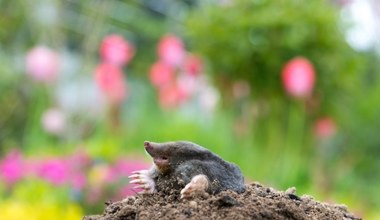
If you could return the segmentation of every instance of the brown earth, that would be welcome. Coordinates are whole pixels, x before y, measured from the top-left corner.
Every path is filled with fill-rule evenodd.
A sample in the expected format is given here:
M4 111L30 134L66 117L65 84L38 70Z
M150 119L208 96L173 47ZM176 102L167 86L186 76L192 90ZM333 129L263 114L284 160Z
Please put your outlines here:
M289 189L284 192L275 190L256 183L246 185L247 191L241 194L238 194L232 191L225 191L215 195L204 195L192 200L180 200L178 191L174 190L164 193L164 192L147 195L141 195L129 197L122 201L106 203L107 207L102 215L85 216L82 220L118 220L141 219L293 219L297 220L310 219L324 219L328 220L337 219L361 219L348 212L346 205L339 205L329 204L316 201L310 196L306 195L300 196L295 195L293 189Z

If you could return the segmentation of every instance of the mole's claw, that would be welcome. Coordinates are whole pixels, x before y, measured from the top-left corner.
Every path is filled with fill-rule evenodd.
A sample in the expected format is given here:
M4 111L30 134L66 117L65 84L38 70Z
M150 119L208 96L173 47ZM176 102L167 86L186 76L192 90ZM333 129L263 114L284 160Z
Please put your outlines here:
M142 194L146 194L153 193L149 190L144 189L143 191L137 193L141 195Z
M133 171L132 174L133 174L145 175L143 174L148 175L149 171L147 170L139 170L137 171Z
M142 189L140 188L144 189L144 186L142 185L136 185L138 186L134 186L133 189Z
M140 184L144 182L140 179L133 179L135 180L131 180L130 183L135 184Z
M138 189L143 189L143 192L141 193L153 193L156 191L155 186L155 182L152 178L149 170L138 170L140 171L135 171L128 177L132 180L129 181L130 184L136 184L138 185L133 188Z
M138 174L134 174L127 177L130 178L134 179L139 178L139 175Z
M193 178L180 192L181 196L180 198L189 198L201 193L205 192L208 186L208 180L206 176L202 175L198 175L194 177Z
M136 189L141 188L139 189L149 190L150 188L151 187L147 184L140 184L142 185L138 185L132 188Z

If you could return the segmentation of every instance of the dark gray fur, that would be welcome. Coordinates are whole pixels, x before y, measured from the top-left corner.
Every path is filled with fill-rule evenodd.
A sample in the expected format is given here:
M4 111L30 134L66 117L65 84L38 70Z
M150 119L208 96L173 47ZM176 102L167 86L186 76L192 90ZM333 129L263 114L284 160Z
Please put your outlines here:
M205 148L191 142L183 141L176 142L169 142L158 144L154 152L149 153L153 157L165 157L169 159L169 169L164 172L159 172L156 170L152 176L156 181L159 181L170 178L179 180L181 186L181 182L185 184L189 183L194 176L201 174L205 175L209 180L209 186L207 190L210 193L215 194L228 189L232 190L238 193L241 193L245 191L244 178L239 167L232 163L226 161L217 155Z

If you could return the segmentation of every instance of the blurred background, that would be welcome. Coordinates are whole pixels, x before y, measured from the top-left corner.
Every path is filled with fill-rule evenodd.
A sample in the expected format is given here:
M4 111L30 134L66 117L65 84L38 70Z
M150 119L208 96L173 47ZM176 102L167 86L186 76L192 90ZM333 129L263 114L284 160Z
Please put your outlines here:
M316 199L334 203L344 203L357 215L369 219L380 219L380 159L380 70L379 66L380 38L380 1L374 0L176 0L85 0L81 1L63 0L8 1L0 0L0 207L2 219L81 219L82 215L102 213L105 201L121 199L136 192L126 178L133 171L151 166L150 158L144 153L143 142L147 140L159 142L175 140L189 140L206 147L240 166L248 182L255 181L283 190L296 185L298 194L312 194Z

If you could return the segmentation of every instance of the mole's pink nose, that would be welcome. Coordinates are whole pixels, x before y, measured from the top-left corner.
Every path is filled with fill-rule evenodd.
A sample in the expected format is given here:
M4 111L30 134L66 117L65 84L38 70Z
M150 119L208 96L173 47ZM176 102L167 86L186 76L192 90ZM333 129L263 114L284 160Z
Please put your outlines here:
M146 141L144 143L145 149L146 149L149 150L147 149L152 149L152 144L151 146L150 142Z

